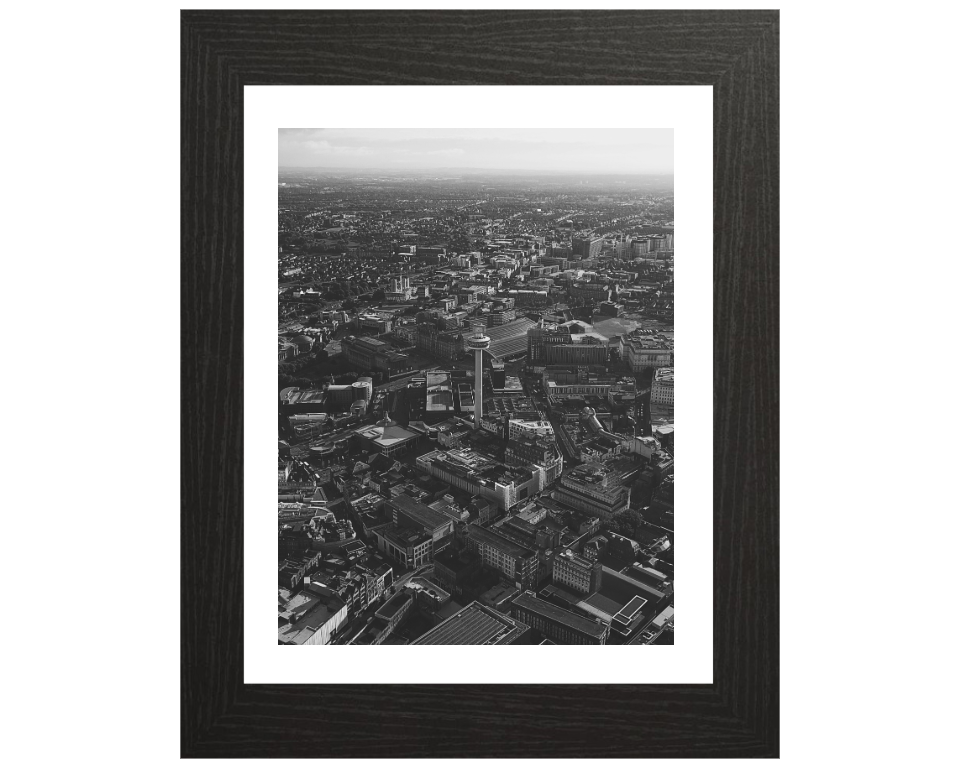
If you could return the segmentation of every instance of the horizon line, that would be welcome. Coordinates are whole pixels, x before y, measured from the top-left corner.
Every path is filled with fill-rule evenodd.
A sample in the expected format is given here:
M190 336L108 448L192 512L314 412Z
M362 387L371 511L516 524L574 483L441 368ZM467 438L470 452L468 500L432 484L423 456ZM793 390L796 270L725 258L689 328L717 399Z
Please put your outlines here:
M279 165L278 170L288 169L311 170L362 171L420 172L453 171L476 171L522 173L535 173L557 174L561 173L573 175L622 176L641 175L674 176L674 172L635 171L629 172L595 171L567 170L529 169L489 168L467 166L448 166L432 168L426 167L399 168L379 166L360 167L311 165Z

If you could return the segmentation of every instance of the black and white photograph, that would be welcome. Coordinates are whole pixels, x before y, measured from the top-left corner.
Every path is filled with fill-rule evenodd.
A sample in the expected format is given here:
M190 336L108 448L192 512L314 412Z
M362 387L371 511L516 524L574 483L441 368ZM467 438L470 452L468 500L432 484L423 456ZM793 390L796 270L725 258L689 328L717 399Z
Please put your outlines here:
M278 644L284 645L674 645L674 527L674 352L675 338L674 130L670 129L559 128L391 129L292 128L279 130L277 187L278 379Z
M6 765L159 768L186 760L248 766L278 760L348 763L570 762L720 760L730 767L777 759L789 768L953 766L955 653L957 386L956 44L947 4L704 1L693 7L648 1L519 3L205 2L93 3L5 6L7 82L4 308L9 349L6 382L5 583L29 608L17 638L8 632ZM68 577L39 592L51 554ZM268 626L276 588L278 634Z

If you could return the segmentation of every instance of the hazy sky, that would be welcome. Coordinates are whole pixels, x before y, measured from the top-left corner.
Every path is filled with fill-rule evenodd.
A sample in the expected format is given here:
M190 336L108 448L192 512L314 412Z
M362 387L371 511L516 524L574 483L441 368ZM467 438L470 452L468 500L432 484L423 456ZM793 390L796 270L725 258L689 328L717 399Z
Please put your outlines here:
M357 168L465 168L637 174L673 174L673 129L394 129L279 129L279 166L319 166Z

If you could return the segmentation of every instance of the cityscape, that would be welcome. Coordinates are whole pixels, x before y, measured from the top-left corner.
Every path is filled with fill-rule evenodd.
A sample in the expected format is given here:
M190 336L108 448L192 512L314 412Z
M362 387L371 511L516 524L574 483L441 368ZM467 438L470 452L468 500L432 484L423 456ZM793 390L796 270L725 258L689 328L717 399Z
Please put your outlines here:
M285 156L283 130L278 177L278 639L280 645L672 645L674 641L674 208L672 137L661 149L639 129L607 140L601 129L589 140L471 132L400 135L388 129L328 135L297 130L286 137L300 154Z

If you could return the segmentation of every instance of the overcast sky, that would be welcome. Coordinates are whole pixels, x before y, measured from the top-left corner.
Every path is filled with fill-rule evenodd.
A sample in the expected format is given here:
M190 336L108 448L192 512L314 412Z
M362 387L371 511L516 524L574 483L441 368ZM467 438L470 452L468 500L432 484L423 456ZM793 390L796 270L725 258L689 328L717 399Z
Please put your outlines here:
M553 129L281 129L279 137L279 166L358 168L463 168L637 174L673 174L673 129L579 129L557 128Z

